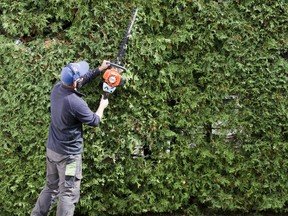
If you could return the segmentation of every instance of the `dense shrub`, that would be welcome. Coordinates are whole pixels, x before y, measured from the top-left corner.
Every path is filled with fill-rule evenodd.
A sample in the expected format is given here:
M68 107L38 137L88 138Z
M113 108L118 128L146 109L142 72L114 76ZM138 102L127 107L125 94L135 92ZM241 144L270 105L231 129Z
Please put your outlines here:
M136 6L140 9L125 61L129 69L125 75L129 82L111 95L104 121L99 128L90 128L85 126L84 175L81 200L77 207L77 215L115 215L150 212L169 212L180 210L192 215L204 208L220 211L261 211L286 212L288 199L287 171L288 163L288 102L287 98L288 6L285 1L202 1L179 0L121 1L114 0L82 1L62 1L2 0L0 4L0 57L1 61L0 76L1 103L0 112L1 121L0 140L1 145L0 160L1 193L0 200L1 215L28 215L34 204L45 180L45 142L47 137L49 121L49 94L54 83L58 80L61 68L68 62L85 59L90 62L90 67L97 67L103 59L114 59L132 10ZM99 79L82 89L91 108L96 109L101 92Z

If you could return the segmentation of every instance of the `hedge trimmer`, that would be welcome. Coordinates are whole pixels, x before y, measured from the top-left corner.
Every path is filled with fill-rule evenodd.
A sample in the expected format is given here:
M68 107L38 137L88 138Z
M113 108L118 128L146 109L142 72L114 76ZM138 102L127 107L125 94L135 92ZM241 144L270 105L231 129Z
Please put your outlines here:
M122 73L127 70L126 69L123 65L122 61L124 58L127 49L128 41L131 35L132 28L136 19L136 18L138 10L137 8L132 11L132 15L123 39L119 47L119 50L117 56L115 60L111 62L109 62L110 67L104 72L103 77L103 84L104 98L108 98L109 94L113 93L115 91L116 87L121 86L125 84L125 79L122 75Z

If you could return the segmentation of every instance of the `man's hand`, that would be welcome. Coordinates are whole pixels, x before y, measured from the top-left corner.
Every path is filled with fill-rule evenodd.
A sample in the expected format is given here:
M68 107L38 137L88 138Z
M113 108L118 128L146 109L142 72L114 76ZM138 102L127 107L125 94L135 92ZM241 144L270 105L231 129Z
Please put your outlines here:
M104 99L104 96L102 95L99 106L100 107L104 109L108 106L109 102L109 100L108 99Z
M98 68L101 72L106 69L111 65L109 64L110 62L106 60L103 60L103 61L100 67Z
M97 116L98 115L100 119L100 121L103 115L104 109L108 106L109 102L108 99L104 99L104 98L103 94L98 108L96 112Z

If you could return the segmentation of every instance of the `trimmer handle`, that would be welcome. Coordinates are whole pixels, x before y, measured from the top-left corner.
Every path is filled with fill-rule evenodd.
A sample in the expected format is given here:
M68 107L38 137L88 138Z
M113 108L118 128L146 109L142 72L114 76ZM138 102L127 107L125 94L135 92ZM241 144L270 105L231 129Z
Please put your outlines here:
M118 68L124 71L126 70L126 68L118 64L112 62L108 62L108 63L110 66Z
M108 99L110 93L106 92L104 92L103 95L103 99Z

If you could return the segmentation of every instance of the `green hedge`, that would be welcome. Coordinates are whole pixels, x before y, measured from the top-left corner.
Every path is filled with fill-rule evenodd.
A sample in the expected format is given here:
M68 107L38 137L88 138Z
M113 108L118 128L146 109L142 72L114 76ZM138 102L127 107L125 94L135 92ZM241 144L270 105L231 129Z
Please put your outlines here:
M92 68L98 66L103 59L114 59L132 10L137 5L139 12L125 61L129 69L125 75L129 82L123 87L119 87L111 96L104 120L98 128L85 127L84 162L84 177L81 192L82 196L76 210L78 215L128 215L133 213L182 211L189 215L199 215L202 209L231 212L287 212L288 196L288 142L287 58L288 52L288 4L284 1L242 1L166 0L134 1L100 0L96 1L64 0L35 1L31 0L2 0L0 4L0 58L1 62L0 75L1 104L0 109L0 139L1 147L0 170L1 184L0 201L1 215L28 215L32 208L45 181L45 146L49 123L49 94L54 83L58 80L61 67L72 61L86 59ZM82 89L91 108L96 110L101 92L99 85L102 81L98 79L88 86Z

